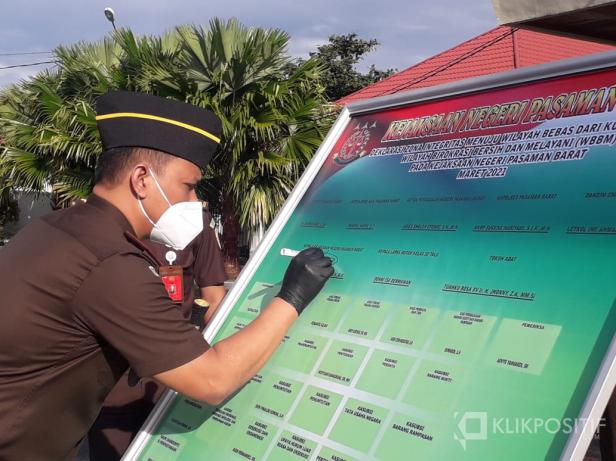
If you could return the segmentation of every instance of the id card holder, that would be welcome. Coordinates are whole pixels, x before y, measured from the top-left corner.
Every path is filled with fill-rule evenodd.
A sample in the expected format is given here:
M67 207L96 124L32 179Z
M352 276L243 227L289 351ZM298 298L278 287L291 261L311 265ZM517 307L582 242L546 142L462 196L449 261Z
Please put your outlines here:
M169 266L159 266L159 273L170 298L175 303L181 304L183 301L183 270L181 266L173 265Z

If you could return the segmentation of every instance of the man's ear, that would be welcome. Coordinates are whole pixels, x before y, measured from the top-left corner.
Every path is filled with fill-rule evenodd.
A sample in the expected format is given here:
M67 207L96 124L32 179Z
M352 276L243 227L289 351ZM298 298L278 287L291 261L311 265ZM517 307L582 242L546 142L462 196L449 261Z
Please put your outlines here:
M131 189L133 192L139 199L143 199L147 197L149 189L150 175L148 168L145 164L138 164L133 167L129 179Z

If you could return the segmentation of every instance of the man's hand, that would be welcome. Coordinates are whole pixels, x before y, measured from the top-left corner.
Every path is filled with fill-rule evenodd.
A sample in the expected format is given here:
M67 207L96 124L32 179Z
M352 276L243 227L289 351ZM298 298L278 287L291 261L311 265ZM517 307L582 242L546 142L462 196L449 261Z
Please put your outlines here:
M325 256L322 250L317 248L312 247L302 251L293 258L288 267L285 274L280 291L277 296L290 304L295 308L299 315L316 296L320 291L328 279L333 275L334 271L331 259Z

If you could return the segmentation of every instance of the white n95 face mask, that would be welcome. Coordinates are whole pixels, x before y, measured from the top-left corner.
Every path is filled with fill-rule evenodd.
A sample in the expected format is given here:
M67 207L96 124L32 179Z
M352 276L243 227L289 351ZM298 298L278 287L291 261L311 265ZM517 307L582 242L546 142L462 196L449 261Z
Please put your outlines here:
M203 231L203 226L202 205L200 201L191 201L179 202L172 205L165 194L152 171L149 172L152 176L160 193L169 205L169 208L164 212L156 223L149 217L144 208L141 199L138 200L141 210L145 216L153 226L150 236L151 240L171 247L175 250L182 250L196 238Z

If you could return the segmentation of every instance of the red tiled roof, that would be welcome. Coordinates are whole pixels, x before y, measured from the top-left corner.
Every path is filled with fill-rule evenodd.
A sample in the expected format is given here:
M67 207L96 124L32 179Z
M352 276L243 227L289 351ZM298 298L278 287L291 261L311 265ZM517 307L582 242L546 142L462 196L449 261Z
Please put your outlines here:
M374 84L368 86L337 101L341 105L360 100L449 82L543 63L615 49L613 46L504 26L500 26L423 61Z

